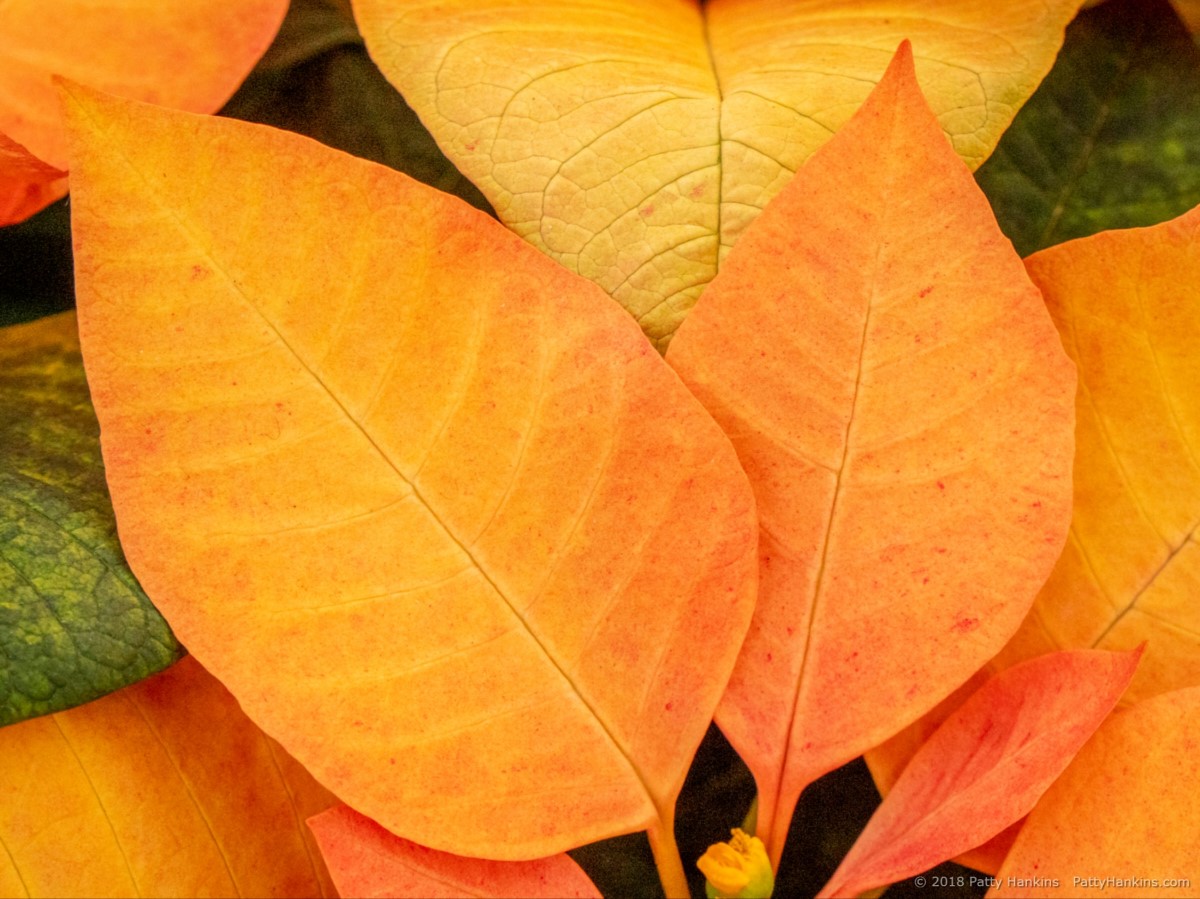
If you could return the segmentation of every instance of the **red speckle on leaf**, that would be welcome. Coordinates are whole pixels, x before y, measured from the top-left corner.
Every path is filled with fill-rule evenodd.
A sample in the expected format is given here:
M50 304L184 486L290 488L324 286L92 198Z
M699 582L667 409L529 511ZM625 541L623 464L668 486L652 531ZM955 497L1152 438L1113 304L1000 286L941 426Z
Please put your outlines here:
M476 142L472 142L465 145L464 148L467 152L473 152L476 148L477 145Z
M933 286L931 285L920 290L919 297L925 297L933 290Z
M945 488L944 482L940 481L937 481L937 486L940 490L944 490Z
M766 661L769 663L773 661L773 654L771 653L767 653L766 656Z
M980 622L978 618L973 617L963 616L953 625L952 630L958 633L968 633L978 628Z
M667 702L663 708L667 711L671 711L673 708L673 702Z
M695 199L701 197L704 193L705 188L703 184L698 184L689 191L689 196Z
M201 280L207 277L211 272L207 267L198 264L192 266L192 271L191 280Z
M653 214L656 208L651 204L644 207L639 210L641 217L646 218Z

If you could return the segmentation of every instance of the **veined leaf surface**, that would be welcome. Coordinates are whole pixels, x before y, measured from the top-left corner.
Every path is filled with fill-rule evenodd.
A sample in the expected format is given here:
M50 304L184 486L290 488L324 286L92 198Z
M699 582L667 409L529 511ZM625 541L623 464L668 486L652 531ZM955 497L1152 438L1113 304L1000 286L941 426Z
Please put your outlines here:
M1200 385L1200 309L1192 286L1200 282L1200 211L1199 207L1169 222L1149 228L1105 232L1043 251L1025 260L1031 277L1040 288L1079 372L1074 511L1066 548L1020 631L995 662L997 668L1051 649L1081 647L1129 649L1147 640L1147 653L1129 692L1129 700L1200 684L1200 542L1196 539L1200 521Z
M134 579L121 553L101 461L97 425L84 376L74 314L66 313L28 324L0 329L0 659L0 726L87 702L163 669L180 658L181 650L170 630Z
M1035 807L1001 868L989 897L1039 897L1056 894L1096 894L1134 899L1147 896L1194 897L1197 891L1197 861L1200 857L1200 761L1200 687L1190 687L1147 699L1110 717Z
M425 897L429 899L456 899L461 896L484 897L527 897L533 899L602 898L599 892L578 864L565 854L521 862L505 862L457 856L439 852L395 836L370 819L343 805L328 810L308 820L339 894L346 897Z
M0 845L0 895L39 897L90 896L335 896L334 890L303 820L337 802L242 713L233 697L191 657L153 677L89 704L0 729Z
M215 112L232 93L270 43L287 9L287 0L25 0L8 0L0 5L0 215L0 225L19 221L66 193L65 180L48 185L24 172L20 161L3 152L4 143L15 142L52 168L66 169L68 148L50 76L59 75L120 95L199 112Z
M732 668L752 611L756 579L754 498L729 442L619 307L594 285L562 268L479 211L391 171L273 129L129 104L74 87L66 103L74 129L73 200L81 338L121 537L130 565L183 642L232 690L248 713L349 804L398 834L443 851L508 859L540 857L618 833L670 825L672 805Z
M716 720L754 773L759 791L759 833L777 859L797 797L808 783L885 739L936 704L996 652L1015 631L1063 545L1070 507L1074 372L1042 303L965 166L950 149L915 82L908 44L903 44L883 81L853 119L807 163L745 235L670 347L667 359L731 437L755 490L760 520L760 593L755 618Z
M900 39L913 40L921 81L947 135L973 168L985 159L1014 115L1050 67L1078 0L981 4L972 0L837 2L826 0L544 0L516 3L503 0L353 0L354 11L373 57L421 117L446 154L477 184L508 226L565 265L597 282L631 312L658 346L665 345L715 272L722 254L797 168L847 120L878 80Z
M934 733L915 755L821 894L827 896L854 896L919 873L985 842L1026 815L1112 710L1134 674L1141 653L1113 653L1077 649L1040 657L995 675Z

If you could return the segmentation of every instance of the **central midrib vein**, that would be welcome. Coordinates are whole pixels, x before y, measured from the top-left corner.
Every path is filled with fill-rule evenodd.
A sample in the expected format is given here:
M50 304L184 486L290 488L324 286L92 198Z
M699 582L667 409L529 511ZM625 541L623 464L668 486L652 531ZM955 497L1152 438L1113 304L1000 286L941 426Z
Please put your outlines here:
M233 290L276 336L280 343L334 403L397 477L412 490L413 494L449 539L455 543L523 627L526 632L595 720L636 777L648 799L659 815L663 815L657 796L638 765L618 739L605 719L587 698L557 658L494 580L480 561L455 534L420 492L415 484L406 477L363 425L352 414L339 396L289 342L273 321L266 315L219 261L215 259L187 222L170 205L163 201L154 185L135 164L118 140L116 147L118 155L128 168L145 186L146 193L153 201L176 225ZM95 132L107 136L106 130L85 110L92 122Z

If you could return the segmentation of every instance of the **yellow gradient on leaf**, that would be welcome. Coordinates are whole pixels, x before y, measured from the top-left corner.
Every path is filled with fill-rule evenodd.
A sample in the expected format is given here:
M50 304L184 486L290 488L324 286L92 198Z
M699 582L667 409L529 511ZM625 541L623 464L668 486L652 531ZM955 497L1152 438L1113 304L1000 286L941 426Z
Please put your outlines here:
M882 741L936 704L996 652L1015 631L1060 551L1069 519L1074 374L1043 304L962 161L953 153L916 85L909 46L904 43L880 85L851 121L802 168L743 238L670 347L667 358L731 437L755 490L760 519L760 596L750 631L716 720L754 773L760 795L759 832L777 860L797 797L806 784Z
M559 261L599 284L632 313L655 343L664 348L740 233L803 162L849 118L881 75L901 38L913 41L921 83L942 127L972 168L987 158L1012 118L1049 69L1080 0L1027 0L990 4L966 0L932 2L795 0L626 0L450 0L353 0L355 14L373 57L459 168L479 186L508 226Z
M65 181L43 188L36 202L29 196L40 182L32 178L21 179L3 151L4 142L15 142L53 168L67 169L66 138L50 76L59 75L123 96L199 112L214 112L229 98L265 50L279 28L288 5L284 0L8 0L0 4L0 225L18 221L66 193Z
M1074 512L1067 547L1035 604L1028 621L994 664L998 667L1055 648L1087 647L1127 650L1147 640L1147 653L1128 695L1129 701L1200 683L1200 450L1200 305L1196 301L1196 285L1200 285L1200 207L1172 221L1148 228L1105 232L1043 251L1025 260L1032 279L1039 286L1079 372Z
M598 890L577 863L564 853L546 858L515 862L470 858L444 853L398 838L370 819L343 805L328 810L308 820L341 897L424 897L428 899L456 899L460 897L526 897L532 899L602 898Z
M1136 899L1148 896L1182 899L1197 896L1200 853L1200 713L1200 687L1191 687L1148 698L1116 714L1103 725L1033 810L997 876L998 882L988 897L1038 897L1058 895L1098 895Z
M592 840L649 827L668 830L675 798L731 670L755 601L754 498L727 439L618 306L594 285L559 266L480 212L393 171L273 129L130 104L74 87L66 104L74 127L73 212L81 337L122 544L134 572L179 637L235 694L249 714L348 803L398 834L444 851L509 859L547 856Z
M0 894L7 896L336 896L312 838L303 820L337 802L242 713L233 697L191 657L166 671L89 704L0 729L0 846Z

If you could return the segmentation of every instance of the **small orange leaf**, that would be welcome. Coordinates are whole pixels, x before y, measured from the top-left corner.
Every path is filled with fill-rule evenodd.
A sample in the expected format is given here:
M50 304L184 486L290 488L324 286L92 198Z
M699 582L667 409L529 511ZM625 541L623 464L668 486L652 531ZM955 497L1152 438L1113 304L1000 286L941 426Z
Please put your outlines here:
M740 234L804 161L848 120L880 76L900 38L909 37L917 49L917 72L943 129L973 168L987 157L1017 110L1049 69L1080 0L1013 0L985 5L974 0L706 0L606 0L602 3L565 3L560 0L449 0L353 0L354 13L372 55L457 166L476 183L506 224L560 262L598 283L634 315L657 345L664 348Z
M127 0L8 0L0 5L0 225L21 220L66 193L66 182L48 183L36 176L17 179L4 158L7 143L17 143L53 168L67 168L66 139L50 77L57 74L120 95L199 112L214 112L228 99L265 50L279 28L287 8L287 0L173 0L169 2L131 2Z
M822 892L823 896L851 896L915 875L984 842L1027 814L1110 712L1133 677L1141 652L1122 654L1087 650L1050 654L1013 667L992 678L963 705L920 748Z
M1103 725L1033 810L1000 871L989 897L1038 897L1052 895L1123 897L1196 897L1200 879L1200 688L1195 687L1165 693L1118 712Z
M493 897L521 896L530 899L556 899L560 897L598 897L602 896L581 868L566 854L522 862L506 862L463 857L441 852L398 838L370 819L343 805L328 810L308 820L341 897L426 897L430 899L453 899L460 896Z
M249 714L342 798L398 835L456 854L512 859L542 857L613 834L670 825L674 801L732 668L752 610L756 583L754 498L728 440L620 308L592 284L567 271L475 209L392 171L274 129L146 107L73 87L65 100L74 131L73 210L81 339L120 534L131 568L181 640L231 689Z
M40 897L79 896L329 896L335 893L302 820L337 801L244 716L233 697L191 657L165 671L92 703L0 729L0 846L0 895Z
M0 224L21 221L64 194L66 173L43 162L31 154L20 144L0 131Z
M964 164L954 155L917 88L906 43L867 103L802 169L744 236L672 344L667 358L731 437L755 489L760 518L761 586L755 617L717 721L754 773L760 794L759 832L777 860L796 800L807 783L880 742L936 704L990 657L1015 630L1060 550L1069 514L1074 375L1043 305Z

